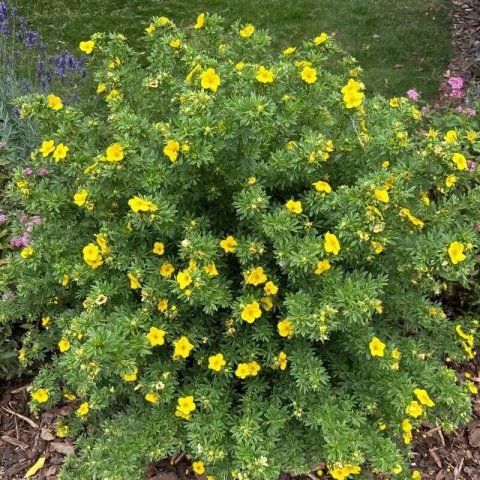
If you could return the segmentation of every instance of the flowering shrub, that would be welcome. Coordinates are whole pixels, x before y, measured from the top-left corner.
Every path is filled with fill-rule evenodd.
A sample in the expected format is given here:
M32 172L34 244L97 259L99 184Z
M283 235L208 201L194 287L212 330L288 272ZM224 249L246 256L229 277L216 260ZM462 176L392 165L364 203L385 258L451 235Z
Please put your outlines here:
M79 457L69 456L61 479L140 478L145 463L183 450L192 457L194 471L211 479L275 479L282 470L308 471L323 460L333 478L342 480L371 470L409 479L406 455L413 431L425 419L449 428L468 419L473 384L459 382L441 360L471 358L478 326L472 311L451 319L442 308L442 294L449 285L470 288L475 274L478 236L475 226L480 199L477 174L467 163L479 150L479 135L463 126L434 133L423 130L422 114L408 98L366 98L360 68L324 33L273 58L267 33L242 24L226 30L218 17L200 14L192 28L182 31L165 17L156 18L147 28L148 53L140 60L121 35L96 34L79 45L90 57L105 107L94 114L65 104L58 95L34 95L20 100L22 117L38 121L41 140L32 155L32 175L16 170L7 194L43 220L32 229L29 245L10 255L1 276L6 299L0 307L1 321L24 319L38 325L27 333L19 357L25 365L52 356L32 385L32 409L73 401L71 420L58 426L58 435L78 435L88 424L90 434L79 441ZM49 175L40 176L35 169L48 163Z

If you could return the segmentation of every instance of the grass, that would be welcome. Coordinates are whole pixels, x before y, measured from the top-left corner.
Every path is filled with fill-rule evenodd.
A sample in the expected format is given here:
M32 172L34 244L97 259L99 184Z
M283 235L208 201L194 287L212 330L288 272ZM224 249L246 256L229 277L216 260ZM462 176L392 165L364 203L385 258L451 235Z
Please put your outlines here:
M141 49L141 39L148 19L153 16L166 15L180 25L191 25L197 13L204 11L219 13L230 21L240 18L253 23L256 27L269 29L274 40L274 47L279 48L294 45L303 40L318 35L321 31L336 32L336 38L345 49L359 60L365 71L364 80L369 90L390 96L403 94L410 88L417 88L426 98L435 95L441 75L445 69L451 52L449 10L451 1L445 0L405 0L397 2L390 0L138 0L110 0L102 2L95 0L14 0L21 13L27 16L33 28L38 29L50 45L58 49L76 50L79 41L98 31L115 31L123 33Z

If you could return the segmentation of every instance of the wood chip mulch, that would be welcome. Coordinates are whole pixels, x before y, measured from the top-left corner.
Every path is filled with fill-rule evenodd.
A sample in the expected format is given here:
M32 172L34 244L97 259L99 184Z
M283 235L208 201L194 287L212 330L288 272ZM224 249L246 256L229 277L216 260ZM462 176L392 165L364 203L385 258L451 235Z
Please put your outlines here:
M446 76L459 76L463 78L468 82L476 80L480 80L480 0L452 0L453 5L452 18L452 24L453 46L454 52L448 66Z

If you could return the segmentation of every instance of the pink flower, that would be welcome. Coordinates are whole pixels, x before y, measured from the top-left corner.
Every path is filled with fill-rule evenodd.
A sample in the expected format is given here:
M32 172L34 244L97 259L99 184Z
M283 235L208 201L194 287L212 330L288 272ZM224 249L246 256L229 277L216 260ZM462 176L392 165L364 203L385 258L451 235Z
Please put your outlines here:
M459 89L452 89L452 90L450 93L450 97L455 98L461 98L465 95L464 94L463 90Z
M414 101L418 101L420 98L420 94L414 89L409 89L407 92L407 97L412 100Z
M448 81L449 85L451 86L453 90L460 90L463 88L464 82L462 77L450 77Z
M44 176L48 174L48 169L44 167L43 167L38 170L38 175L43 177Z
M27 167L28 168L23 169L23 174L27 176L31 175L33 172L31 168Z

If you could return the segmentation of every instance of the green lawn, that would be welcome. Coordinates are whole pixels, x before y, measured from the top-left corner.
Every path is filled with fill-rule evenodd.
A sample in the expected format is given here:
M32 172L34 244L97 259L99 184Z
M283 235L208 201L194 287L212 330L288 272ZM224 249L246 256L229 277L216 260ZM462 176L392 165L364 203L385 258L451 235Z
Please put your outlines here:
M358 59L365 70L364 80L370 90L389 95L403 95L410 87L418 88L426 98L435 94L441 74L446 67L451 50L449 11L450 2L446 0L405 0L395 2L391 0L104 0L13 0L18 6L21 13L27 15L33 27L39 30L50 45L59 49L75 49L80 41L97 31L121 31L141 48L141 37L150 16L166 15L179 24L191 25L197 13L204 11L219 13L230 21L240 18L262 28L269 28L277 48L293 45L304 39L318 35L322 31L335 32L341 45Z

